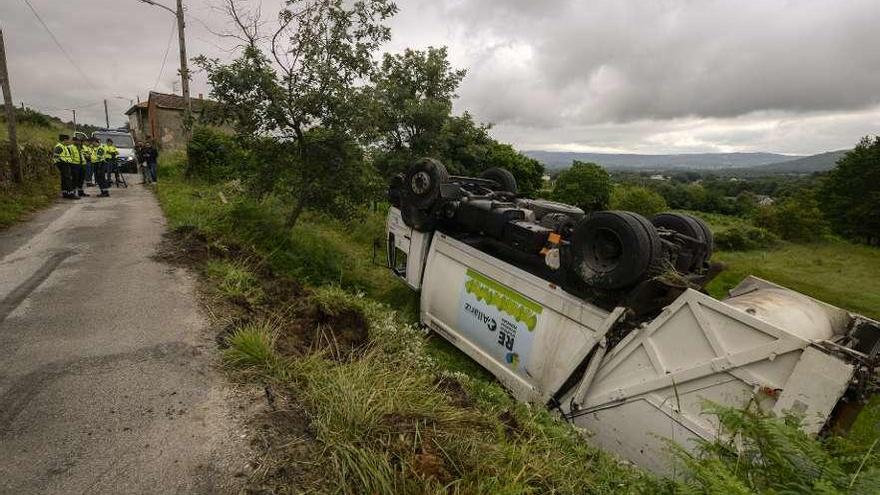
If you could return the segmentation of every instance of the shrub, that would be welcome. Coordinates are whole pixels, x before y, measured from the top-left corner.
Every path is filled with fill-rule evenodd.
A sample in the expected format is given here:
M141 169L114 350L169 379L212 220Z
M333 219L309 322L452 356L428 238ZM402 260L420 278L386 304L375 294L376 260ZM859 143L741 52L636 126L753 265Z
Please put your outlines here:
M651 190L641 186L625 185L619 185L612 190L609 204L611 209L632 211L649 218L654 215L667 209L667 203L661 195Z
M188 154L188 162L185 172L187 178L199 178L211 181L229 179L246 158L244 151L232 137L216 129L208 127L196 127L187 148Z
M828 224L823 215L816 200L811 192L803 191L798 194L784 199L774 205L758 208L754 214L754 223L759 227L765 228L783 239L793 241L814 241L819 240L828 235L830 231Z
M730 251L740 251L765 248L771 246L779 240L776 235L765 229L743 223L715 233L714 239L716 248L721 250Z
M820 440L800 431L797 417L778 418L754 408L743 410L710 404L706 412L717 416L723 435L713 442L698 440L698 453L692 455L673 445L672 450L687 467L687 493L821 493L825 494L852 493L880 493L880 469L874 449L876 445L862 446L839 440Z

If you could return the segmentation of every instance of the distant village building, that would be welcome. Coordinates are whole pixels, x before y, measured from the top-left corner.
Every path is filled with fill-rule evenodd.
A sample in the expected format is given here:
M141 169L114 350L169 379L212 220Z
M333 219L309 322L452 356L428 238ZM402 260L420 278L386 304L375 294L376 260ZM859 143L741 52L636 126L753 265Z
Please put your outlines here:
M756 202L758 206L769 206L774 205L775 201L772 197L765 195L756 195Z
M665 181L669 179L665 176L661 174L650 175L650 180L651 180Z
M184 101L182 96L155 92L150 92L147 101L137 103L124 113L128 116L131 131L137 141L143 141L151 137L160 149L165 150L182 148L186 145L183 122L184 118ZM203 99L200 93L197 98L191 98L193 117L197 120L207 106L217 102Z

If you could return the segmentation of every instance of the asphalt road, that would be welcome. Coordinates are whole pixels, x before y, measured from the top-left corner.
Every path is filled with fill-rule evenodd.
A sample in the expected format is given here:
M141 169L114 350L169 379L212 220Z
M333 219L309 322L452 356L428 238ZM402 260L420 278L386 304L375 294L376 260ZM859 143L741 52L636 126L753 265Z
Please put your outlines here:
M194 278L186 271L151 259L166 225L154 196L142 186L132 185L128 189L111 191L112 197L59 202L26 223L0 233L0 493L20 494L131 493L232 493L245 466L242 429L233 418L229 391L216 369L216 352L194 293Z

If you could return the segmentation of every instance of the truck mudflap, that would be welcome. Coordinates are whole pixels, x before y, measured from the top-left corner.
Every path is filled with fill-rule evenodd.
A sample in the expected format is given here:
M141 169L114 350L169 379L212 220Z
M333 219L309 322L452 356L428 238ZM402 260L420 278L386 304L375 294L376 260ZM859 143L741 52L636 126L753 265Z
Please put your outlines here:
M803 429L815 434L828 424L833 412L852 384L858 365L849 355L867 356L835 343L847 340L854 323L866 321L833 307L751 276L733 291L730 302L719 301L694 290L688 290L653 320L632 332L606 353L597 353L601 362L591 376L584 374L590 385L575 387L561 400L564 415L589 434L595 443L655 472L672 473L667 443L669 439L688 449L694 449L697 438L711 440L719 433L719 426L714 416L702 414L706 401L742 408L755 401L764 410L778 414L795 413L803 418ZM763 311L734 298L748 293L753 301L784 300L792 314L782 315L771 302ZM777 323L799 322L797 328L784 328Z

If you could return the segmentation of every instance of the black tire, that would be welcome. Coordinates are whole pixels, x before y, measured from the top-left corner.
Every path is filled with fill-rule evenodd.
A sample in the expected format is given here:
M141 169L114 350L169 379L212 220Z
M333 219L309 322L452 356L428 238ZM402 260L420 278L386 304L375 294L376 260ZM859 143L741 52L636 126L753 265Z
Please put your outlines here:
M482 172L480 176L482 178L491 180L497 183L500 187L502 191L509 192L514 194L518 193L518 188L516 180L512 173L506 169L497 167L493 167Z
M436 228L437 222L437 217L429 211L423 210L411 205L403 205L401 208L401 215L403 220L406 225L420 232L427 232L432 231Z
M443 164L437 160L430 158L424 158L418 160L410 167L405 176L403 188L403 203L426 210L431 208L440 195L441 185L448 182L449 176L447 170Z
M572 240L573 259L571 268L588 286L604 290L614 290L632 287L652 274L662 257L661 243L656 230L650 222L640 215L631 212L615 211L600 211L592 214L581 221L575 229Z
M700 218L695 216L687 215L691 218L698 224L703 232L705 241L707 247L705 259L704 261L707 262L710 260L712 255L714 251L714 235L706 222Z
M549 214L565 214L577 221L581 220L585 215L584 211L577 207L570 205L542 199L519 200L520 206L535 212L536 219L540 219Z
M668 212L658 214L653 217L651 221L655 227L673 231L688 237L692 238L705 245L705 238L703 230L693 217L687 215L676 213ZM699 268L705 260L705 249L693 250L695 249L687 249L681 251L674 263L676 270L682 273L689 273Z
M651 219L655 227L674 231L703 243L704 248L698 252L680 256L675 264L677 270L684 273L699 270L708 260L712 253L714 241L712 234L707 225L700 218L685 214L668 212L656 215Z

